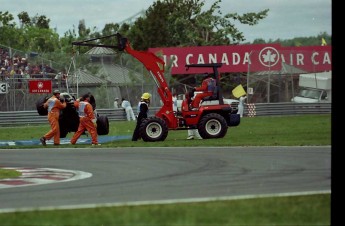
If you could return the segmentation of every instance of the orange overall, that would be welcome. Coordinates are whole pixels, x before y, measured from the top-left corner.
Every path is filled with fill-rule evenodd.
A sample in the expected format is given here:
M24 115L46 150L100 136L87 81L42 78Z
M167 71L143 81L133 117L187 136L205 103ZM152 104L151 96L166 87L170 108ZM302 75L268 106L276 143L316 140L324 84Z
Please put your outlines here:
M98 144L97 135L97 130L95 125L96 123L96 117L95 117L92 105L89 102L85 101L74 101L74 106L78 109L79 117L80 120L78 129L71 139L71 144L75 144L80 136L84 133L85 129L86 130L90 133L92 140L92 144Z
M210 86L210 83L212 83L215 81L214 79L210 77L203 80L202 84L200 87L196 87L195 90L196 91L204 91L201 93L195 95L194 99L191 104L192 108L198 108L201 101L204 97L212 96L214 93L213 94L214 87Z
M49 109L48 110L48 120L51 126L51 130L46 133L43 137L47 140L50 140L53 136L54 138L54 144L60 144L60 135L59 120L60 110L66 107L66 103L61 103L59 99L54 95L52 97L48 99L46 103L44 103L44 107Z

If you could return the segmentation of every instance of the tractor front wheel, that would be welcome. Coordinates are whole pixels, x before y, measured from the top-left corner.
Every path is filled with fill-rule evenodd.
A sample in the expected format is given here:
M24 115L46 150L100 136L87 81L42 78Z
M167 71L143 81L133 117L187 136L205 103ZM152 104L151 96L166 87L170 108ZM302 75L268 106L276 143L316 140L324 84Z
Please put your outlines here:
M228 128L227 123L225 119L222 115L215 113L211 113L203 116L200 120L198 124L198 131L200 135L203 139L217 138L221 138L225 136Z
M140 125L139 132L142 139L147 142L164 141L166 138L168 134L168 128L165 121L163 119L156 117L152 117L145 119Z

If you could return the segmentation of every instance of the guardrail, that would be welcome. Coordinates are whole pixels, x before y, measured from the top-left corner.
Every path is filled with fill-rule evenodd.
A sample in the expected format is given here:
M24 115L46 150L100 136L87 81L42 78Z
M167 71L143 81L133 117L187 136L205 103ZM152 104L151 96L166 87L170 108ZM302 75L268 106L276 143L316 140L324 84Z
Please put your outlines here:
M268 104L260 103L258 104L246 104L245 107L244 116L252 117L259 116L287 115L312 114L331 114L331 103L315 103L310 104L290 103L272 103ZM37 111L10 111L8 112L0 112L0 126L8 126L29 125L36 124L47 123L47 116L42 116L38 115ZM109 121L122 121L126 120L126 114L124 109L97 109L97 112L101 115L106 115ZM160 108L158 107L151 107L149 113L150 116L154 115Z
M37 111L10 111L6 112L0 112L0 126L24 125L38 124L47 123L47 116L42 116L37 113ZM126 120L126 115L124 109L97 109L97 112L101 115L105 115L107 116L109 121L117 121Z
M259 116L282 115L288 115L311 114L327 114L331 113L331 103L295 103L286 102L282 103L273 103L267 104L263 103L253 104L246 104L244 112L244 116Z

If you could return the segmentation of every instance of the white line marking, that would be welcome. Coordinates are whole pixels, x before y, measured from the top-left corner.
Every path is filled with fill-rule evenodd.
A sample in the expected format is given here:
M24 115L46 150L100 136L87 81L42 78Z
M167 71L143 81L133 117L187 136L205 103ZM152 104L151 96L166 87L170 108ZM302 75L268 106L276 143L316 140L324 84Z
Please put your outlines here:
M7 179L0 179L0 181L6 182L15 181L20 181L29 182L29 184L16 184L18 185L2 184L0 183L0 189L5 188L29 186L46 184L53 183L67 182L77 180L84 179L88 178L92 176L92 174L87 172L71 170L48 168L36 168L14 167L5 167L2 169L13 169L18 171L23 174L19 177ZM62 178L57 180L55 179L44 178L44 174L46 176L50 176L59 178Z

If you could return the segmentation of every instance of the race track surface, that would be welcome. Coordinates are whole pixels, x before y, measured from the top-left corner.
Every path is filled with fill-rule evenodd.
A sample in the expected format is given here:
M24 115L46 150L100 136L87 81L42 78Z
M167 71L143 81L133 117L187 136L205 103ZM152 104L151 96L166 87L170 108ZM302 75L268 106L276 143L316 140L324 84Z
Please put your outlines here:
M331 186L331 146L322 147L238 147L154 148L65 148L45 148L33 150L25 149L16 149L0 150L0 168L13 167L36 169L55 169L62 172L77 172L87 176L72 180L73 175L68 177L66 181L60 180L55 183L46 183L29 186L13 186L0 189L0 212L10 211L30 208L53 208L84 205L102 205L141 202L193 199L228 197L247 195L269 195L282 193L305 192L330 192Z

